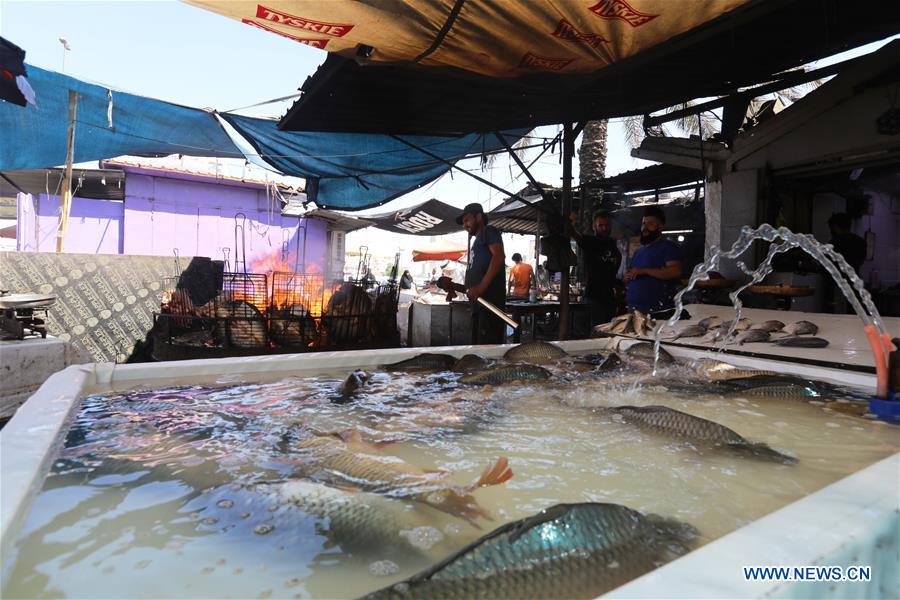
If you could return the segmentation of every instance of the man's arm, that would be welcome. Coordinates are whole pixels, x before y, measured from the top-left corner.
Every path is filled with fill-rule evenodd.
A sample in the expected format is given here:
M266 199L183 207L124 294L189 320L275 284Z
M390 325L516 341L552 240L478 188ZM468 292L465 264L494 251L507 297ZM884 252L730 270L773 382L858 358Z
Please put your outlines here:
M492 255L490 263L485 275L480 283L476 286L469 288L467 295L472 301L484 294L493 278L499 274L503 267L505 259L504 247L502 242L487 245Z
M682 265L681 261L674 260L666 262L664 267L660 268L637 268L631 269L632 277L640 275L645 275L663 280L667 280L680 279L682 272Z

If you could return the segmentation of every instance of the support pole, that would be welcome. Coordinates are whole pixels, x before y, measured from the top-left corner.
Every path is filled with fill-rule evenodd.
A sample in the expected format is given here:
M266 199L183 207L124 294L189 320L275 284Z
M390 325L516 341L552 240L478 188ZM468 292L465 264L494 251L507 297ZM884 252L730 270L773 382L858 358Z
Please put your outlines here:
M568 219L572 204L572 164L574 153L574 143L575 133L571 122L566 122L563 128L563 152L562 213L563 219ZM559 333L559 340L562 341L568 338L571 319L569 302L570 266L564 266L561 275ZM570 239L567 234L566 241ZM563 230L568 231L568 227Z
M77 93L73 90L69 90L69 100L68 104L69 120L67 139L67 152L65 172L61 202L61 209L60 220L57 234L56 253L62 252L67 229L72 198L72 169L74 154L74 141L77 110Z

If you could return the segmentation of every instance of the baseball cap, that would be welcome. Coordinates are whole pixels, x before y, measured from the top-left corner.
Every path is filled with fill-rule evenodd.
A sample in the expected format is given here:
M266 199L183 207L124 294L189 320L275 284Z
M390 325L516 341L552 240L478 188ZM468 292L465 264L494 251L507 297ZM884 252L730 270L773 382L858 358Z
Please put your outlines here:
M479 203L470 203L464 207L462 212L456 219L456 223L462 225L463 217L468 214L476 215L480 213L483 214L484 212L482 205Z

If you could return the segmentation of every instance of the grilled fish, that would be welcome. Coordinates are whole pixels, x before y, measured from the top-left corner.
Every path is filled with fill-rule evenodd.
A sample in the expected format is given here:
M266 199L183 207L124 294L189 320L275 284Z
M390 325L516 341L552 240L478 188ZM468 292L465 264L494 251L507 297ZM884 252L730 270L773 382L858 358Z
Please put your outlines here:
M706 329L699 325L690 325L685 327L676 333L673 337L667 338L670 342L681 338L699 337L706 334Z
M776 320L768 320L760 324L753 326L752 329L758 329L766 331L772 333L779 331L783 329L785 325L783 322Z
M655 432L718 448L730 450L756 458L786 463L797 462L794 458L780 453L763 443L756 443L749 441L734 431L718 423L663 406L621 406L606 410L620 416L624 421Z
M385 365L385 368L391 371L439 370L450 370L458 360L454 357L446 354L428 353L423 353L413 357L393 364Z
M788 336L795 336L808 334L815 335L819 329L817 325L809 321L801 320L786 326L783 330Z
M512 365L504 365L491 367L484 370L467 374L458 379L460 383L481 385L490 384L501 384L518 382L546 380L550 378L550 372L539 366L527 364L516 364Z
M597 503L558 504L527 518L504 525L432 567L404 581L365 596L370 600L420 598L593 598L689 551L698 532L690 525L653 515L645 515L621 505Z
M547 362L561 358L568 355L564 350L553 344L542 341L532 341L520 344L509 349L504 355L505 359L512 362L527 362L536 363Z
M740 318L734 326L734 331L737 332L746 330L752 328L752 321L747 318ZM720 330L727 333L731 328L735 320L730 320L722 323L719 327Z
M376 445L363 441L358 431L350 430L339 434L318 436L301 441L296 447L304 460L298 465L310 477L323 478L334 483L384 495L406 498L424 503L473 523L477 517L490 518L470 493L480 487L501 484L511 478L513 474L506 458L501 458L483 472L480 478L468 486L463 487L453 484L448 478L446 472L423 470L398 458L383 455Z
M782 338L775 341L774 343L779 346L786 347L821 348L828 346L829 342L823 338L815 337L804 337L795 335Z
M710 329L718 327L722 325L723 321L720 317L716 316L711 316L703 319L698 322L699 326L705 329Z
M769 332L761 329L754 328L742 332L735 338L738 344L742 345L746 343L757 342L764 342L769 340L770 336Z

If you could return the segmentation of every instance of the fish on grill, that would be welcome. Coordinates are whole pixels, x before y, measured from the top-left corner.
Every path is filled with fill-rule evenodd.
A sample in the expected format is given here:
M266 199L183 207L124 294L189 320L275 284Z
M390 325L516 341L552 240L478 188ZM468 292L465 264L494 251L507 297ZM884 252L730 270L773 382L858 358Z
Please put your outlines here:
M418 501L473 523L477 517L490 518L487 512L481 508L471 493L481 487L497 485L509 480L513 475L506 458L500 458L492 465L486 468L477 480L468 486L459 486L450 481L446 472L424 470L398 458L382 454L378 445L363 441L358 431L350 430L338 434L317 436L303 440L296 445L298 466L308 477L383 495Z
M735 324L735 320L730 320L722 323L718 328L719 329L726 333L730 330L734 323L734 331L737 332L743 331L752 328L752 321L747 318L741 318Z
M699 326L707 330L718 327L722 325L723 321L720 317L716 316L711 316L703 319L698 322Z
M785 324L783 322L776 320L768 320L764 322L753 326L752 329L760 329L772 333L780 331L784 328Z
M502 526L430 568L404 581L371 593L364 597L371 600L425 598L492 599L497 598L592 598L609 591L689 551L698 532L688 524L650 514L646 515L621 505L602 503L556 504L529 517Z
M554 344L542 341L533 341L522 343L507 350L503 358L512 362L518 362L541 363L548 362L568 356L566 352Z
M458 381L463 384L473 384L477 385L514 383L519 382L542 381L549 379L551 375L549 371L540 366L527 364L516 364L512 365L503 365L490 367L480 371L472 372L462 376Z
M385 368L391 371L441 370L450 370L457 361L455 357L447 354L429 353L423 353L416 356L393 364L385 365Z
M261 313L254 305L243 300L224 302L218 305L214 311L218 321L216 331L218 338L227 340L229 345L241 348L261 348L265 346L266 340L266 322Z
M670 408L654 405L641 407L633 406L621 406L604 410L620 417L626 422L651 431L669 436L688 440L697 444L733 451L750 457L790 464L796 462L795 458L783 454L762 443L751 442L732 430L715 422Z

